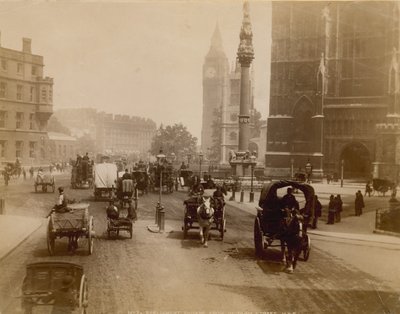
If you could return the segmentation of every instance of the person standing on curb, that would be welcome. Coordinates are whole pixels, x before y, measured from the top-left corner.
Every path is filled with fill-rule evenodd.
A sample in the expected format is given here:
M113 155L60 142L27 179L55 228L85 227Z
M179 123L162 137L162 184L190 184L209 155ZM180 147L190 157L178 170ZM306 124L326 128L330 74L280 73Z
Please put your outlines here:
M343 202L342 202L340 194L336 194L338 195L335 198L336 202L335 200L335 222L337 222L337 223L341 221L341 213L343 209Z
M317 228L318 218L321 217L322 213L322 206L319 200L317 195L315 195L314 198L314 216L312 222L312 229L316 229Z
M365 206L363 198L363 196L360 190L359 189L356 193L355 204L355 216L361 216L362 212L362 208L366 207Z
M330 199L328 206L328 219L327 224L334 224L335 220L335 207L336 209L335 203L335 199L333 194L332 196L331 194Z

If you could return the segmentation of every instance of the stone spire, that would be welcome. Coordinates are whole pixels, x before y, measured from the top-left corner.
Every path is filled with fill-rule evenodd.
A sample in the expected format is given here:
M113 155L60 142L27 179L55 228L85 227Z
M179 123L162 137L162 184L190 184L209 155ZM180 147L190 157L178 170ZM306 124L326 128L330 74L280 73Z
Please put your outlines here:
M237 54L239 62L243 65L249 66L251 62L254 58L254 51L252 43L252 39L253 35L249 11L249 4L246 0L243 5L243 16L242 25L240 33L240 42Z
M225 57L224 49L223 48L221 35L218 22L217 21L213 35L211 39L211 43L209 53L208 51L207 57L221 56Z

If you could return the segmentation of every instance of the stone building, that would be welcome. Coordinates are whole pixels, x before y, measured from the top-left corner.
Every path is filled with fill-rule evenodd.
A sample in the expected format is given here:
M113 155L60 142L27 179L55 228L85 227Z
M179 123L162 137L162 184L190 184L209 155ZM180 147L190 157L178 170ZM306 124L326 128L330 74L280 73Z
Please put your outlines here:
M295 169L303 168L309 159L313 167L313 173L317 175L325 172L340 173L342 162L345 177L369 177L373 169L372 164L376 160L375 175L380 177L378 164L395 163L384 156L395 156L384 150L398 151L395 147L399 112L398 97L399 88L398 79L399 23L399 10L397 2L374 2L366 1L354 2L336 1L328 2L272 2L272 46L270 108L268 122L267 151L265 157L268 175L287 175L292 163ZM386 140L386 144L382 145L382 140Z
M0 46L0 160L2 163L7 162L14 162L18 158L22 164L28 165L33 164L40 164L48 161L48 139L46 129L47 122L53 111L53 79L42 75L44 67L43 56L32 54L31 47L31 39L27 38L23 38L21 51L11 49Z
M212 130L213 122L216 118L215 114L216 110L222 110L220 130L221 136L221 159L218 161L222 164L229 164L229 150L237 151L238 147L238 134L239 130L238 117L240 109L240 74L241 70L240 65L236 61L230 68L229 63L224 51L221 37L218 25L217 25L211 40L211 45L203 66L203 109L201 149L205 153L209 151L213 145ZM250 99L251 109L254 109L253 98L253 74L250 83ZM257 145L252 143L252 150L257 150Z
M66 134L55 132L48 132L49 146L49 158L51 162L59 162L64 161L66 162L70 160L75 160L77 152L77 141L75 137L70 136Z
M148 157L148 153L151 147L151 143L153 138L156 133L156 124L153 120L137 117L131 117L127 115L113 115L102 112L97 115L96 130L96 146L98 152L120 154L135 154L144 159Z

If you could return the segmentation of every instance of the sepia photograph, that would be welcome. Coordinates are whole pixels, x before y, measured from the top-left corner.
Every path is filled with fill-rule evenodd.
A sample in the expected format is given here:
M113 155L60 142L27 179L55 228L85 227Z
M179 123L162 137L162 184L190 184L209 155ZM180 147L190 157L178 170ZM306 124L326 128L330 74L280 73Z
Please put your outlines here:
M400 1L140 0L1 0L0 5L0 314L70 313L103 314L400 314L400 197L396 197L400 174Z

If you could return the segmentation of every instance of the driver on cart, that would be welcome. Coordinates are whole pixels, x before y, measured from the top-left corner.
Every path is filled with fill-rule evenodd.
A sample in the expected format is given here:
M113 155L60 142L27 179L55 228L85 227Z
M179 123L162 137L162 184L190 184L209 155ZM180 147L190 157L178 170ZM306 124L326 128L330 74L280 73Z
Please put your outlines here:
M109 205L106 210L107 216L108 218L113 219L118 219L119 217L119 211L117 207L117 206L114 205L114 201L112 200L110 200Z
M222 209L225 205L224 194L226 195L226 191L225 194L222 189L221 186L217 186L216 189L213 194L213 200L215 203L215 208L220 209Z
M47 217L49 217L53 212L62 213L69 211L69 210L67 207L67 201L66 196L65 196L63 187L58 187L59 195L57 202L51 210Z
M277 195L277 191L276 190L268 196L264 201L259 203L259 206L263 209L262 214L263 219L262 223L264 227L263 229L268 231L267 232L273 235L277 238L283 231L283 221L286 216L286 212L283 210L282 201Z

